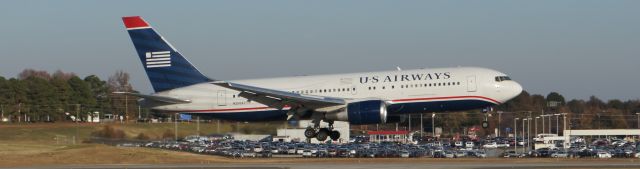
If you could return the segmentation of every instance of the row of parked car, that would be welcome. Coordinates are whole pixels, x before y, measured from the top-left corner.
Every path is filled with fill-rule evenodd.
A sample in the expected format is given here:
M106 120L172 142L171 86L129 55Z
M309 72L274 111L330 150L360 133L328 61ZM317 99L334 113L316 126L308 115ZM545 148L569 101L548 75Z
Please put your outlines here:
M136 146L167 149L181 151L188 151L196 153L211 154L232 157L271 157L275 156L316 158L321 157L364 158L410 158L421 157L450 158L475 157L482 158L487 157L486 153L481 149L465 148L456 149L451 147L435 146L432 144L410 144L388 143L353 143L337 145L338 144L316 144L297 142L267 142L247 141L225 140L217 141L179 142L173 141L155 141L142 144Z
M155 141L144 143L128 143L120 145L133 146L140 146L198 153L240 158L269 157L279 156L288 157L303 157L310 158L327 157L332 158L336 157L349 158L392 158L396 157L409 158L422 157L445 158L475 158L498 157L535 157L542 158L546 157L561 158L628 158L640 156L635 142L612 141L597 140L590 144L584 143L573 143L570 149L544 148L522 152L519 145L517 151L513 149L506 139L495 138L482 140L454 141L438 140L424 141L417 144L382 143L357 142L346 144L315 144L299 142L244 141L239 141L228 138L211 142L205 139L185 139L186 141ZM513 140L513 144L520 144Z

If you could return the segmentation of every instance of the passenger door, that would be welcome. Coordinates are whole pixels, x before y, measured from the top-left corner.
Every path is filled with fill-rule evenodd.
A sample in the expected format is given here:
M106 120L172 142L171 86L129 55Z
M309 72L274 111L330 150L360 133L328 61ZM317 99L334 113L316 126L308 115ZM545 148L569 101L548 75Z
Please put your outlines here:
M476 76L474 75L470 75L472 76L467 76L467 91L470 92L476 92L477 90Z
M217 93L217 105L220 106L226 106L227 102L226 104L226 91L224 90L218 90Z

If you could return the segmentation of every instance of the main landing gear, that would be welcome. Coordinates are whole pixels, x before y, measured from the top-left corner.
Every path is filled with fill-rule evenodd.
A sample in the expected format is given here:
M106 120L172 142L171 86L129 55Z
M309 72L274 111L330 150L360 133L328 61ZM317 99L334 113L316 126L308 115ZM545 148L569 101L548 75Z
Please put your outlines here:
M312 128L311 126L306 129L304 133L305 137L309 138L310 139L315 137L318 141L324 141L328 138L329 138L334 141L337 141L340 137L340 132L333 130L333 124L331 121L328 128L321 128L319 127L319 123L313 126Z

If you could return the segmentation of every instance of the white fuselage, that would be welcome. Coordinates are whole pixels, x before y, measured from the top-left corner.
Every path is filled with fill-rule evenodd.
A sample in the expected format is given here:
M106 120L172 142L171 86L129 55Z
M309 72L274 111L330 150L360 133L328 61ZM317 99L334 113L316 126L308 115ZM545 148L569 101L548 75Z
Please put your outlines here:
M231 81L236 83L314 96L326 96L353 99L380 99L386 101L389 105L400 104L406 104L411 107L396 113L422 113L438 111L453 111L480 108L503 103L515 97L522 91L522 87L517 83L509 79L503 80L496 77L508 77L504 74L492 69L469 67L422 69L408 70L326 75L304 76L241 80ZM208 83L202 83L194 85L156 93L155 95L173 97L192 101L190 103L159 106L152 108L163 111L186 113L222 113L226 114L255 112L275 110L257 102L253 102L238 96L240 92ZM411 103L425 103L423 104L409 104ZM455 102L455 104L446 105L446 104Z

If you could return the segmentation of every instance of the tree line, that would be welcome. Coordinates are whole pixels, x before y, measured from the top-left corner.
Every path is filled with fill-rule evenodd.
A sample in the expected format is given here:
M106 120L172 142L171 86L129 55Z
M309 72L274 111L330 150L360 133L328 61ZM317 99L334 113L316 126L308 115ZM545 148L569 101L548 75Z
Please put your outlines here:
M64 72L59 70L52 73L46 71L30 69L25 69L15 77L8 79L0 76L0 108L3 117L13 121L58 121L67 119L77 114L83 118L90 112L106 113L124 117L128 120L137 119L138 112L137 98L112 93L118 91L137 92L129 82L130 78L129 74L123 71L117 71L105 81L95 75L91 75L81 78L73 73ZM624 101L617 99L604 101L592 95L588 100L574 99L567 101L560 93L552 92L546 95L532 94L524 91L517 97L497 107L488 119L490 123L490 128L499 128L504 131L505 126L513 126L513 118L534 118L544 114L552 114L567 113L568 127L578 129L617 128L639 128L636 113L640 113L640 100L628 100ZM436 114L435 126L444 128L444 131L449 133L462 132L466 129L480 125L484 117L478 109L470 111ZM413 130L420 129L418 115L414 115L412 125ZM431 131L431 120L424 120L425 131ZM383 129L393 129L396 125L382 125ZM409 126L406 120L399 125ZM503 112L498 121L497 112ZM426 119L430 118L431 114L422 117ZM153 114L157 116L164 116L161 114Z
M116 91L121 91L136 92L133 87L129 82L130 77L129 74L123 71L117 71L105 81L95 75L91 75L81 78L73 73L64 72L60 70L56 71L52 74L46 71L30 69L24 69L17 77L7 78L0 76L0 108L2 112L2 117L13 122L50 122L70 119L77 116L84 120L90 112L100 112L100 117L106 113L112 114L117 117L120 116L132 118L137 116L137 105L136 98L132 97L126 97L122 95L111 94Z

